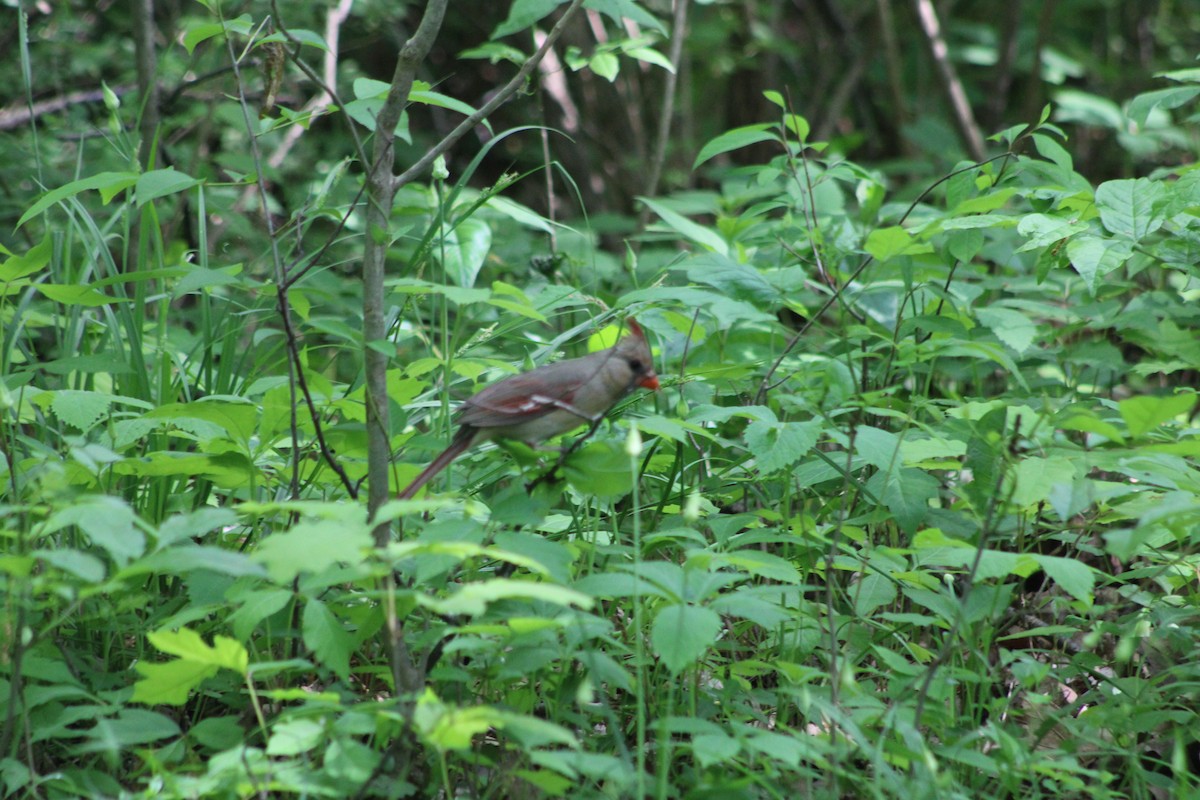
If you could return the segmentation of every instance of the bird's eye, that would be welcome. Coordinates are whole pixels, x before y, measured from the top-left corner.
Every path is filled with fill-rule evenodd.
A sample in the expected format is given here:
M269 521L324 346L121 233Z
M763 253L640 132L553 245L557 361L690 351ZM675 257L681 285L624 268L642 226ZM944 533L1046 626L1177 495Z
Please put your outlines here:
M636 359L630 359L628 363L631 369L636 373L644 371L644 366L640 360Z

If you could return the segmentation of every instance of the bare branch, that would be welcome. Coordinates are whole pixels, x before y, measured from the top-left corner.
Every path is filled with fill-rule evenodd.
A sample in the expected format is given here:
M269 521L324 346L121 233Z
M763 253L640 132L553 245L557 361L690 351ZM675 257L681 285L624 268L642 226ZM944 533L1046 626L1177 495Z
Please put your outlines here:
M981 161L986 157L983 137L975 120L964 89L955 69L948 56L948 50L932 0L914 0L918 18L925 34L943 86L949 100L954 119L971 158L976 161Z

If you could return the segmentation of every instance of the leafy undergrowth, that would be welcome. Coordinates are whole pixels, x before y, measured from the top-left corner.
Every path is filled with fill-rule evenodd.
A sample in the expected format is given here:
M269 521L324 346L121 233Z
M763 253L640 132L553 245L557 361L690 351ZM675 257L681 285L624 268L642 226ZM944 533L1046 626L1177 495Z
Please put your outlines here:
M173 170L101 172L44 194L21 222L36 244L4 258L3 275L4 647L0 657L0 780L8 793L42 796L571 797L1188 797L1197 787L1197 554L1200 550L1200 430L1194 423L1199 352L1200 172L1191 167L1092 186L1052 124L1009 131L997 141L1009 154L960 168L919 195L808 141L805 121L782 112L780 121L718 136L696 159L714 189L646 200L657 221L624 263L592 249L588 235L562 229L559 258L526 265L550 223L497 192L414 185L397 201L390 321L391 382L394 486L402 486L445 444L453 401L520 366L579 351L615 308L634 313L653 341L664 390L632 399L555 473L553 455L487 447L460 459L424 499L391 503L372 521L358 493L367 468L360 312L351 235L288 287L297 333L289 343L264 267L161 237L167 216L231 208L241 189ZM316 232L353 202L357 179L339 174L318 185L296 224ZM723 155L766 140L786 154L754 167L727 167ZM290 343L299 343L303 389L286 366ZM373 545L372 525L393 524L388 547ZM394 690L414 673L424 689L411 697ZM133 248L137 268L118 267L115 250Z

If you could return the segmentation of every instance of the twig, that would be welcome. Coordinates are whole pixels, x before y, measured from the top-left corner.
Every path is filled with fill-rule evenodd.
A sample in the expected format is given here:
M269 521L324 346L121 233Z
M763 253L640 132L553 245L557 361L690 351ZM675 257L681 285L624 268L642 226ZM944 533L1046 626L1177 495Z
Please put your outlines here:
M955 69L948 56L948 47L942 33L936 10L931 0L914 0L918 18L927 40L951 107L954 119L972 160L981 161L986 157L983 137L975 120L964 89Z

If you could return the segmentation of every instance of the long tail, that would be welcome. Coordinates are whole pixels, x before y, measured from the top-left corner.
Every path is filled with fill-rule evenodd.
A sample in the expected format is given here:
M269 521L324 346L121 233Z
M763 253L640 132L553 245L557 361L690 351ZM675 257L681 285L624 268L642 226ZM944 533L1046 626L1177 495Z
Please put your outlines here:
M397 495L397 499L410 499L428 482L452 462L456 457L469 448L477 431L473 426L463 425L459 429L449 446L430 463L410 484Z

